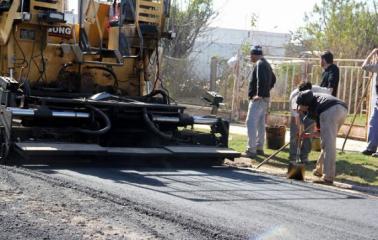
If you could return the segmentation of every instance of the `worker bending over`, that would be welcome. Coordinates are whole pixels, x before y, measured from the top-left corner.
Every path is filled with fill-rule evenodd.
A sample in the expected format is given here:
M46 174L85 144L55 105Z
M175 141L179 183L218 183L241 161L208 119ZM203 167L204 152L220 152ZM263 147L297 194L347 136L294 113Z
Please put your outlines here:
M307 90L311 90L315 93L331 94L331 90L327 88L314 85L314 86L309 82L302 82L298 87L298 88L292 91L289 102L291 105L291 111L290 134L290 150L289 161L296 161L297 157L298 137L298 133L301 125L303 124L306 131L306 133L312 133L314 130L314 128L310 126L315 122L309 118L305 118L305 115L298 112L297 107L296 101L298 96L300 92ZM308 163L308 156L311 150L311 138L303 138L302 145L300 149L300 155L299 157L302 163Z
M346 119L347 113L347 107L345 103L339 99L330 95L318 93L314 93L310 90L305 90L307 91L300 92L297 98L298 109L300 113L306 114L306 118L308 117L316 121L317 124L320 131L322 150L316 165L316 169L313 171L314 175L319 177L322 179L317 183L332 184L336 173L336 140L338 131Z

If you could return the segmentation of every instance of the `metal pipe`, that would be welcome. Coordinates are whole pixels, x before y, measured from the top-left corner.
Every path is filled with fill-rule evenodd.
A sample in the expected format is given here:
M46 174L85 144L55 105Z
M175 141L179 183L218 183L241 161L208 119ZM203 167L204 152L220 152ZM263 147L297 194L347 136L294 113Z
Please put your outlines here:
M196 124L209 125L215 124L219 121L218 120L217 118L211 118L199 116L194 116L193 118L194 122L192 123ZM153 116L152 119L155 122L175 123L179 123L180 122L180 118L176 117L162 116Z
M51 111L52 117L61 118L89 118L90 114L85 112L65 111ZM36 116L35 111L38 111L35 109L26 109L9 107L6 109L11 112L15 116L27 117L31 117Z
M14 76L14 72L13 68L10 68L9 71L9 75L12 80Z
M15 116L34 116L34 109L28 109L14 108L8 107L7 110L11 112Z
M64 118L89 118L89 113L81 112L62 111L53 111L52 114L53 117Z
M193 116L194 122L194 124L198 124L209 125L216 124L219 120L216 118L211 118L199 116Z
M118 107L141 108L160 109L179 110L183 110L186 108L185 107L177 105L173 105L156 103L134 102L125 102L113 101L115 102L100 101L88 99L68 99L52 97L39 97L33 96L30 98L34 99L48 103L62 103L77 104L85 107L86 103L95 106L103 106Z
M24 10L24 0L22 0L21 3L21 13L23 14ZM22 16L23 16L23 15L22 15Z
M180 122L180 118L176 117L162 116L153 116L152 119L154 122L158 122L173 123L178 123Z

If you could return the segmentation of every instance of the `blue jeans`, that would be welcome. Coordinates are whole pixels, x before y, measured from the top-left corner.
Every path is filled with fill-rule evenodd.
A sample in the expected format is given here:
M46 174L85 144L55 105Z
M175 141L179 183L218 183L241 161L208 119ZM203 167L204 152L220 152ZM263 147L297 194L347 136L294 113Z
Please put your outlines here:
M253 101L250 99L247 116L246 123L248 134L247 151L252 153L256 153L256 150L263 150L265 137L265 120L268 108L269 102L269 98L265 98Z
M378 151L377 150L378 142L378 106L376 106L369 122L369 126L368 143L367 150L374 152Z
M290 124L290 151L289 149L290 154L289 159L292 161L296 160L297 156L297 147L298 141L297 136L298 132L298 128L292 116L292 118ZM310 152L312 147L312 143L311 138L307 138L303 139L302 144L300 151L300 157L299 155L300 160L304 161L308 160L308 156ZM300 116L301 123L304 125L304 129L306 129L314 123L313 119L307 118L303 120L304 116L302 113ZM313 132L313 128L306 130L306 133L311 133Z

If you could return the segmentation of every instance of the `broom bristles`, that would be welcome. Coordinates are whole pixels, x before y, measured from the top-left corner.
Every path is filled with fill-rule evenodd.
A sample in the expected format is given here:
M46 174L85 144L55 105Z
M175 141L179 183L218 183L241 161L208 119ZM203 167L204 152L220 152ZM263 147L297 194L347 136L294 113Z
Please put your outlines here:
M301 163L294 163L290 162L289 164L287 176L288 179L291 179L303 181L304 180L305 170L305 165Z

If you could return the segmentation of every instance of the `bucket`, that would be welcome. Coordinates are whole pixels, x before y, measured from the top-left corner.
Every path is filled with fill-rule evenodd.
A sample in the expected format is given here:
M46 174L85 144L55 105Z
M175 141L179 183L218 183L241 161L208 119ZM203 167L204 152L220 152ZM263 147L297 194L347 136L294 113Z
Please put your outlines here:
M316 137L318 138L312 138L312 150L315 151L320 152L321 150L321 142L320 138Z
M281 148L281 147L285 145L285 141L286 127L284 126L267 126L266 129L267 147L270 149L276 150Z

